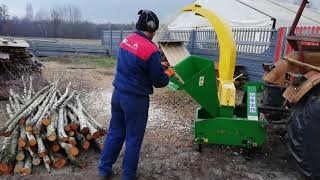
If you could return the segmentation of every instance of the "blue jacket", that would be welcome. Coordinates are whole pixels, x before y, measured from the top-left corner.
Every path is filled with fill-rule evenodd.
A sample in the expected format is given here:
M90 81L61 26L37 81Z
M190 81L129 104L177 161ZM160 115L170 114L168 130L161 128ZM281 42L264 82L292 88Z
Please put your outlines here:
M126 93L144 96L147 96L153 93L153 87L159 88L164 87L168 84L169 80L168 76L164 72L163 68L160 62L160 53L158 47L141 32L138 31L132 35L127 37L121 42L120 47L118 54L118 60L116 70L115 78L113 82L115 89Z

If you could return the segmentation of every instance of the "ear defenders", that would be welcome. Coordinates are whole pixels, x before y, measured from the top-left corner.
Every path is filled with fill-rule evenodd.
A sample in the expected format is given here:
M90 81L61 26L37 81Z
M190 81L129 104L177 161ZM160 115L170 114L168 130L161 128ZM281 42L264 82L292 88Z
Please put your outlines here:
M146 21L145 19L147 26L147 31L151 33L155 32L157 30L156 19L152 13L148 10L140 10L138 13L138 15L140 15L144 13L146 16ZM153 18L150 21L149 17ZM149 18L149 22L148 20Z

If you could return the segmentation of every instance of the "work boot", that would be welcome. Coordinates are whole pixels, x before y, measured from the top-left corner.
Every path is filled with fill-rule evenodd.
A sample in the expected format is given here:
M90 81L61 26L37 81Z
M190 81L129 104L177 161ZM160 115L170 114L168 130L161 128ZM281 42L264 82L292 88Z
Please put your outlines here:
M99 176L99 180L110 180L117 175L117 173L113 171L111 173L105 176Z

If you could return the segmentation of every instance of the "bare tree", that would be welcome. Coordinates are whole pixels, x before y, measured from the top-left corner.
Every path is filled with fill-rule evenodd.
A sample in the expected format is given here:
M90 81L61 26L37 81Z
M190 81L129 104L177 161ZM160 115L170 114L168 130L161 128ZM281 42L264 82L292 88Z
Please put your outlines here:
M40 9L40 11L39 9L35 15L34 20L36 26L39 30L41 38L42 37L48 37L48 25L47 21L50 19L49 14L48 12L42 9Z
M9 11L8 7L4 4L3 3L0 7L0 32L3 34L7 34L7 33L10 28L10 24L8 22L10 18Z
M29 21L32 21L34 17L34 13L33 8L31 3L27 3L26 6L26 14L25 19Z
M57 37L58 33L58 30L60 25L62 21L62 18L60 10L58 8L55 8L51 9L51 15L50 13L51 19L53 34L54 37Z
M9 15L9 10L7 5L3 4L0 6L0 20L1 22L5 22L9 20L10 16Z
M81 19L82 15L80 10L77 6L69 4L69 5L66 6L67 14L67 19L68 19L67 21L74 24L75 23L77 23L81 21Z

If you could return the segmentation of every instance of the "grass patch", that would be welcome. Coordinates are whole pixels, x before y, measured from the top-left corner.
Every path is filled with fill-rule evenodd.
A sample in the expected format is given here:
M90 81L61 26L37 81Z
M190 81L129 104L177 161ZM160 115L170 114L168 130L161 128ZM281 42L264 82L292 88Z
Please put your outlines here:
M116 64L116 57L98 56L84 56L78 57L64 56L62 57L44 57L40 58L41 61L48 62L53 61L61 63L71 64L75 64L75 65L79 64L83 64L94 65L98 68L103 68L114 67Z

